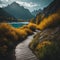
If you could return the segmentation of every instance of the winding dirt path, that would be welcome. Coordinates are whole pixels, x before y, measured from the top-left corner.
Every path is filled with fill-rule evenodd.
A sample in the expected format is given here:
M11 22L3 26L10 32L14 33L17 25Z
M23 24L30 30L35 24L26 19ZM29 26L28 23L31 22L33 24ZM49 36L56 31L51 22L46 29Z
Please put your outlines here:
M15 53L16 57L16 60L39 60L37 58L32 52L29 48L28 46L31 41L33 38L33 37L36 33L35 34L30 36L25 40L21 43L16 46L15 52L16 54Z

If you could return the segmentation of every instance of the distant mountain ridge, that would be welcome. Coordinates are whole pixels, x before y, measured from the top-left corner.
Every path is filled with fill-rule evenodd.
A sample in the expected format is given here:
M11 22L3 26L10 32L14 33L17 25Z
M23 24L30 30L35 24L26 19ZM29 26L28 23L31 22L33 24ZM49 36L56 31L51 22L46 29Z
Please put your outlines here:
M7 7L4 8L5 11L12 15L16 18L24 19L25 20L30 19L34 17L30 12L29 10L24 8L24 7L19 5L18 3L14 2L12 4L7 6Z
M38 13L43 12L41 11L43 10L40 9L32 11L32 15L36 16Z

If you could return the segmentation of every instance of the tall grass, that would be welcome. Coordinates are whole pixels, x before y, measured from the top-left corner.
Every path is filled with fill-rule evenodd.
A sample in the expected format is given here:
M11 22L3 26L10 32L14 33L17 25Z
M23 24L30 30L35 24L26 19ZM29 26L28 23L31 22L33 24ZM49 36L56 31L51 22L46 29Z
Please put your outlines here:
M52 14L47 17L43 19L37 27L41 30L42 30L50 26L55 26L60 24L60 11L55 12L57 13Z
M33 29L30 28L33 27L35 28L35 25L34 24L30 24L21 28L15 28L8 24L4 23L5 24L1 23L0 24L0 55L3 54L1 55L5 55L9 52L7 51L11 51L14 47L15 49L16 44L20 43L21 42L27 38L27 36L33 34Z

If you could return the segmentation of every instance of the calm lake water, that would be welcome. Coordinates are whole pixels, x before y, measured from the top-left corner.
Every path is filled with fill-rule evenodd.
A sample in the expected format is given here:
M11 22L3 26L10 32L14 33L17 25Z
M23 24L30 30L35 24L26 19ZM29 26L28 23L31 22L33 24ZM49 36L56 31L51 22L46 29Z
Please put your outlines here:
M23 26L24 25L26 24L11 24L13 27L18 28Z
M30 22L10 22L12 23L7 23L9 24L16 28L23 27L21 26L26 25Z

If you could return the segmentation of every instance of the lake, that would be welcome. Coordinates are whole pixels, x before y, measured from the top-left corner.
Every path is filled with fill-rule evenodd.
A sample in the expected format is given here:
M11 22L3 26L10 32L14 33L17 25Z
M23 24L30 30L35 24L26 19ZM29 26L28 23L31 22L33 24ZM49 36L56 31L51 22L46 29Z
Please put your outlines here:
M12 23L8 22L10 23L6 23L9 24L16 28L23 27L21 26L26 25L30 22L10 22Z
M26 24L11 24L13 27L18 28L23 26L24 25Z

